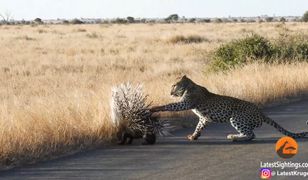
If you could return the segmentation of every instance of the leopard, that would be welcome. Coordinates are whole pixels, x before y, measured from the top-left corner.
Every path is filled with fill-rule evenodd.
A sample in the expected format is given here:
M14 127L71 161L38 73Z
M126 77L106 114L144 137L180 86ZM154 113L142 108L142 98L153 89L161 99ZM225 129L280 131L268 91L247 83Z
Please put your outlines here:
M267 123L275 128L284 135L294 138L303 138L308 136L308 132L294 133L287 130L272 119L265 115L259 107L255 104L238 98L216 94L211 92L206 88L197 84L185 75L180 77L179 77L177 82L173 84L170 92L171 96L180 98L179 102L172 103L165 105L151 107L150 111L154 113L164 111L178 111L191 110L199 117L199 121L195 128L194 133L187 135L188 140L192 141L198 139L201 135L201 131L211 123L230 123L233 128L239 133L235 134L231 134L227 135L227 139L233 141L249 141L255 139L254 129L261 127L263 123Z

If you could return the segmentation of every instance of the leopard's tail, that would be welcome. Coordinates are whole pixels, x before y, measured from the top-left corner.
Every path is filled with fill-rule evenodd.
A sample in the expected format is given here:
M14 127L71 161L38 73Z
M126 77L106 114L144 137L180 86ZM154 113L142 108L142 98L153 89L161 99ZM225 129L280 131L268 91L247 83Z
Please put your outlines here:
M265 117L264 120L264 122L276 128L278 131L287 136L289 136L293 138L303 138L308 136L308 132L294 133L287 130L281 126L276 122L270 118L269 117Z

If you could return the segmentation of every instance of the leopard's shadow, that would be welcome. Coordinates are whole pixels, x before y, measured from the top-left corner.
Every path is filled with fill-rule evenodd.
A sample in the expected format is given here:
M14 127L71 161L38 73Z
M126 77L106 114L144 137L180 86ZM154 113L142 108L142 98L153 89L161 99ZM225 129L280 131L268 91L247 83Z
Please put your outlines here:
M208 139L202 139L195 141L188 141L187 139L181 138L176 138L178 139L168 140L159 141L155 144L164 145L240 145L245 144L249 145L250 144L275 144L279 138L257 138L251 141L245 141L233 142L229 140L225 139L212 139L206 138ZM308 138L304 138L302 139L298 139L295 141L300 142L307 140Z

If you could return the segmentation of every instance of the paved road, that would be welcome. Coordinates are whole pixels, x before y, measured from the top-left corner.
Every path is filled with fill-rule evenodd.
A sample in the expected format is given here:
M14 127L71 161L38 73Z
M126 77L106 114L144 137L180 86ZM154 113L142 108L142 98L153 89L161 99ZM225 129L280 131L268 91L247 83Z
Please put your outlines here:
M275 143L281 135L276 130L271 127L266 125L255 131L257 138L253 142L247 143L236 143L230 142L225 138L227 134L235 132L228 124L214 124L209 126L198 141L192 142L188 142L185 138L186 134L191 133L194 129L183 129L175 132L175 136L166 138L159 139L158 144L151 146L145 146L139 145L137 141L133 145L127 146L113 146L75 155L73 156L16 169L0 174L0 179L237 179L259 179L260 162L270 162L283 160L276 155L274 148ZM271 108L264 111L282 125L288 129L296 131L308 130L306 123L308 119L308 101L303 101ZM308 139L298 140L299 146L299 153L290 160L293 162L308 162ZM298 179L293 177L278 178L281 179ZM308 172L308 169L297 169ZM275 177L272 179L279 179Z

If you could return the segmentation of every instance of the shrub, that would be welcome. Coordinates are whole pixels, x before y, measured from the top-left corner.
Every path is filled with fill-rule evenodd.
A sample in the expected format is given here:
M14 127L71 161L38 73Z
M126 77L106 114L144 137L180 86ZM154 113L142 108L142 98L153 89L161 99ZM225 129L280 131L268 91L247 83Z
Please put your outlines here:
M243 23L247 21L244 19L240 19L240 23L241 22Z
M87 37L93 39L99 38L101 36L99 35L95 32L90 33L86 34Z
M28 36L26 35L24 36L16 37L17 40L22 40L31 41L35 41L36 39Z
M271 57L273 53L273 49L269 41L262 37L256 34L254 34L250 36L243 39L231 41L231 42L220 46L215 52L214 52L212 65L215 71L221 69L225 70L240 64L246 63L250 60L259 59L263 59L267 60Z
M268 63L277 62L277 63L299 61L308 60L308 40L307 36L302 36L298 35L294 36L290 36L285 34L280 35L280 38L276 39L271 42L265 38L261 36L256 34L252 34L252 35L242 39L232 41L228 43L221 45L218 49L213 52L212 57L212 61L210 65L212 71L227 70L233 68L233 67L246 64L250 62L256 61Z
M47 33L47 31L42 29L38 29L38 31L36 31L40 34L45 33Z
M302 21L307 22L308 22L308 11L306 11L303 16L302 19Z
M74 31L76 32L87 32L87 30L85 29L79 28Z
M234 22L238 22L238 19L234 18L231 20Z
M170 38L168 41L170 43L176 44L179 43L187 44L192 43L200 43L205 41L209 41L206 38L196 35L182 36L184 35L177 35L175 36Z
M74 19L69 23L74 24L84 24L84 22L78 19Z
M275 56L280 59L284 61L288 61L295 60L299 61L302 60L307 60L308 58L308 40L307 36L301 35L295 35L291 36L287 34L281 34L279 38L274 41Z

